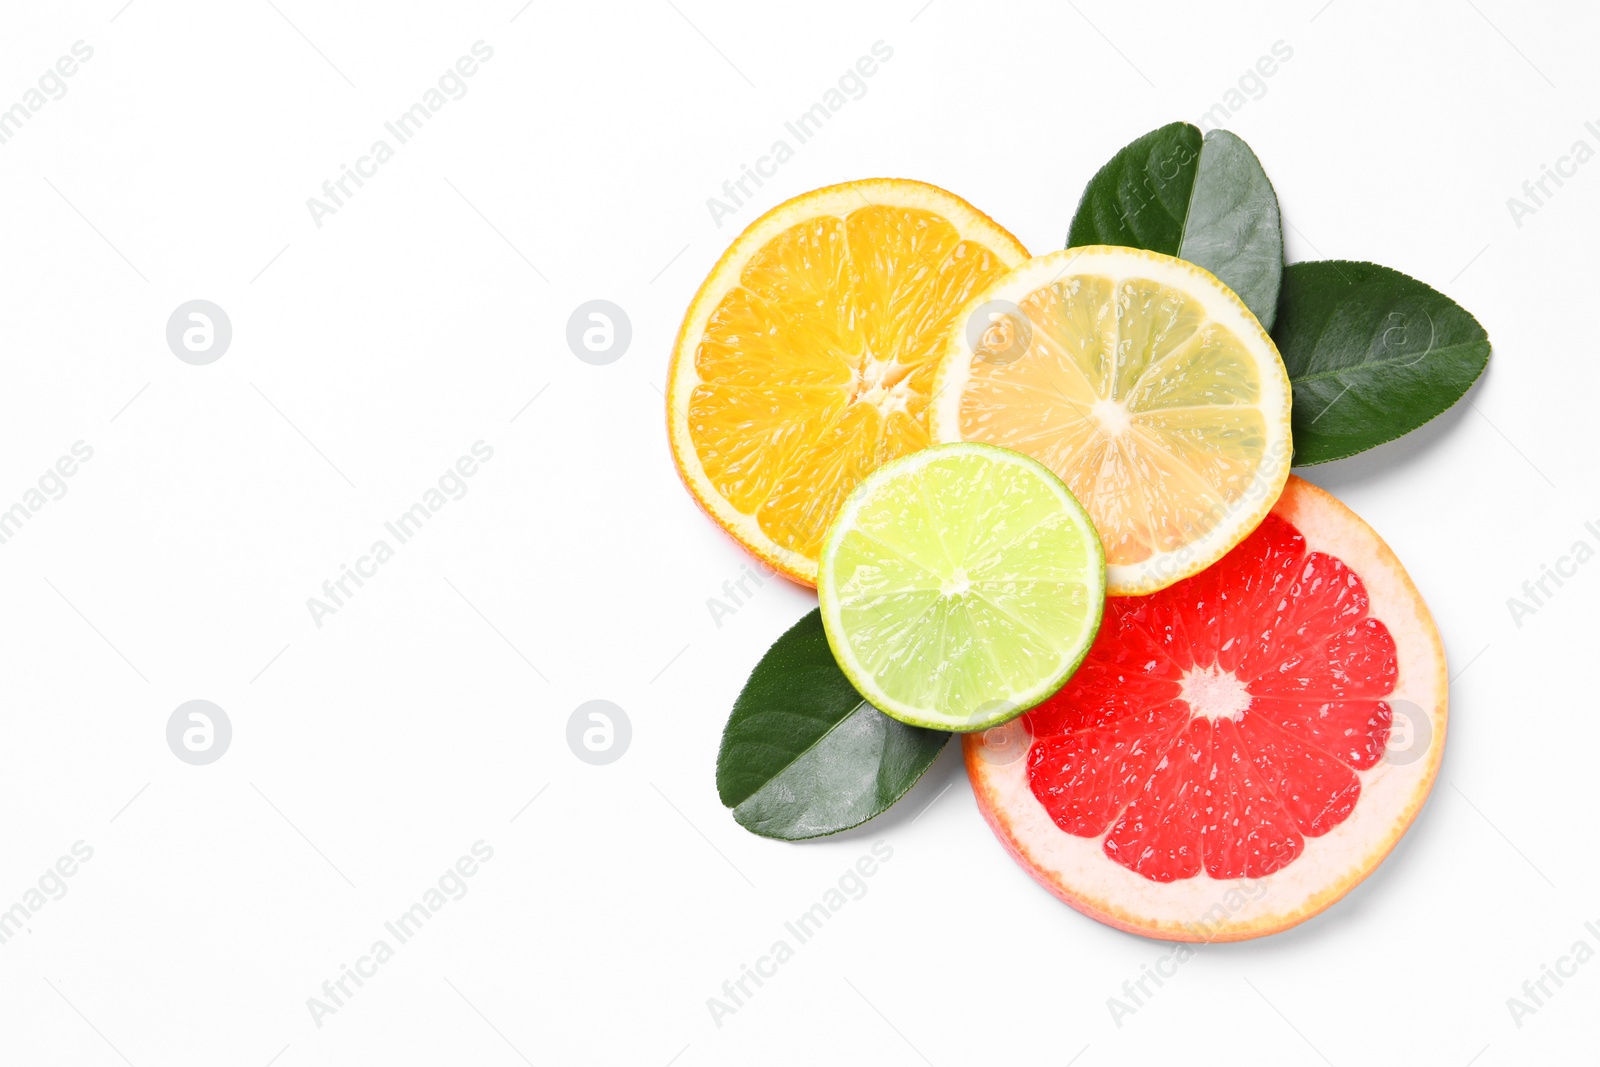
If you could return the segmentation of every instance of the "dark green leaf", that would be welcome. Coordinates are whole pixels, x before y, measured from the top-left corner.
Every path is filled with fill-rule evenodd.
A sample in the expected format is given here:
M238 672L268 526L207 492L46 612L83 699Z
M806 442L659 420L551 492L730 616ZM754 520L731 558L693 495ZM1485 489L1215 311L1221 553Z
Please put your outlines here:
M901 724L865 702L836 665L817 610L812 610L772 645L749 677L724 730L717 761L717 785L720 798L741 825L762 836L794 840L825 835L853 827L883 812L904 794L930 766L951 735Z
M1227 131L1214 130L1204 135L1193 125L1179 121L1150 132L1123 148L1095 175L1086 188L1069 230L1068 248L1101 243L1141 248L1183 258L1207 269L1235 291L1268 330L1273 325L1283 264L1281 221L1275 193L1256 157L1242 140Z
M1397 271L1376 264L1345 261L1316 261L1291 264L1284 275L1277 325L1272 332L1293 386L1292 424L1296 466L1339 460L1389 441L1424 425L1457 402L1483 372L1491 350L1486 332L1470 313L1426 284Z
M1101 244L1143 248L1176 256L1182 238L1203 139L1198 128L1189 123L1176 122L1147 133L1121 149L1095 174L1085 189L1069 229L1067 247Z

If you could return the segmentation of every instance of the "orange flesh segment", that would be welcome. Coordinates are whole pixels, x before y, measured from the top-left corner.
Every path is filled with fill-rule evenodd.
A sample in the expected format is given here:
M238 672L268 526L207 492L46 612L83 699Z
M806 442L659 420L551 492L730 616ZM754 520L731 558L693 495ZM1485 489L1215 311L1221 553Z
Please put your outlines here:
M814 559L831 518L850 491L879 465L929 444L927 407L939 346L966 299L1007 270L992 250L962 238L948 220L925 210L875 205L840 216L817 216L782 232L746 262L739 281L714 308L694 356L698 379L687 410L690 441L713 488L740 511L756 517L762 532L776 544Z

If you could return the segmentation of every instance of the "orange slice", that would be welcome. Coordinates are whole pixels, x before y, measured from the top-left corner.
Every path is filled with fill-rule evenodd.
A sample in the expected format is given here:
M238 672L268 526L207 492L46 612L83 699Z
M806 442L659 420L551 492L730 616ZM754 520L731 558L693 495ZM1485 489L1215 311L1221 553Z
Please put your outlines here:
M755 221L726 251L702 285L686 314L672 358L667 394L669 435L677 468L694 497L717 523L769 566L804 584L815 585L821 544L833 516L851 491L879 465L930 444L928 413L932 382L946 335L969 298L1028 257L1015 238L959 197L929 184L900 179L870 179L819 189L786 202Z
M1105 548L1110 595L1147 594L1210 566L1253 530L1278 498L1290 468L1290 386L1281 358L1267 333L1235 294L1204 269L1171 256L1128 248L1089 245L1034 258L976 296L961 318L982 320L981 329L953 329L935 382L932 424L936 441L980 441L1031 454L1060 476L1092 516Z

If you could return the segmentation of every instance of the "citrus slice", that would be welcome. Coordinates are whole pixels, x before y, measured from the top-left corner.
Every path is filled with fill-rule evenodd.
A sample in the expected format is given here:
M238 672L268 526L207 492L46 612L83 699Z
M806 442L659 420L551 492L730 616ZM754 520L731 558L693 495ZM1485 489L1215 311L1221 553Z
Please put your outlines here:
M720 258L687 311L673 354L668 385L668 426L675 462L688 488L713 519L766 564L807 585L815 584L818 550L829 523L851 489L882 463L928 445L927 404L943 338L969 296L1028 257L1013 236L957 196L929 184L899 179L874 179L823 188L790 200L755 221Z
M1152 593L1215 562L1259 524L1282 489L1290 467L1290 387L1283 363L1269 336L1237 297L1204 269L1160 253L1091 245L1034 258L984 290L962 313L967 327L952 331L934 386L933 434L938 441L981 441L1017 449L1040 459L1063 479L1093 517L1105 547L1111 595Z
M1446 730L1447 680L1443 648L1429 611L1398 560L1371 528L1328 493L1293 477L1266 521L1213 568L1148 597L1111 599L1097 640L1077 673L1054 698L1008 725L965 740L965 760L980 808L1008 852L1054 895L1100 921L1144 936L1181 941L1239 940L1283 930L1324 910L1372 872L1409 827L1435 782Z
M976 444L934 446L884 466L861 483L841 510L823 546L818 585L823 626L837 662L860 693L885 714L912 725L955 731L981 730L1012 718L1057 691L1089 649L1100 622L1104 601L1104 561L1091 520L1059 479L1037 461L1008 450Z

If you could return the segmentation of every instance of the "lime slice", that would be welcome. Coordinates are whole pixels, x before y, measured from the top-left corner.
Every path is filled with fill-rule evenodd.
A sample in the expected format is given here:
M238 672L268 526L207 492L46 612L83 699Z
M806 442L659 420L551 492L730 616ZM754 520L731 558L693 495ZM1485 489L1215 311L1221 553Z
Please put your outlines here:
M818 587L824 631L841 669L865 698L888 715L912 725L961 732L986 729L1010 719L1052 695L1065 683L1089 648L1100 625L1105 595L1105 556L1091 519L1061 480L1037 460L1003 448L975 443L954 443L925 449L879 468L853 491L828 532L819 563Z

